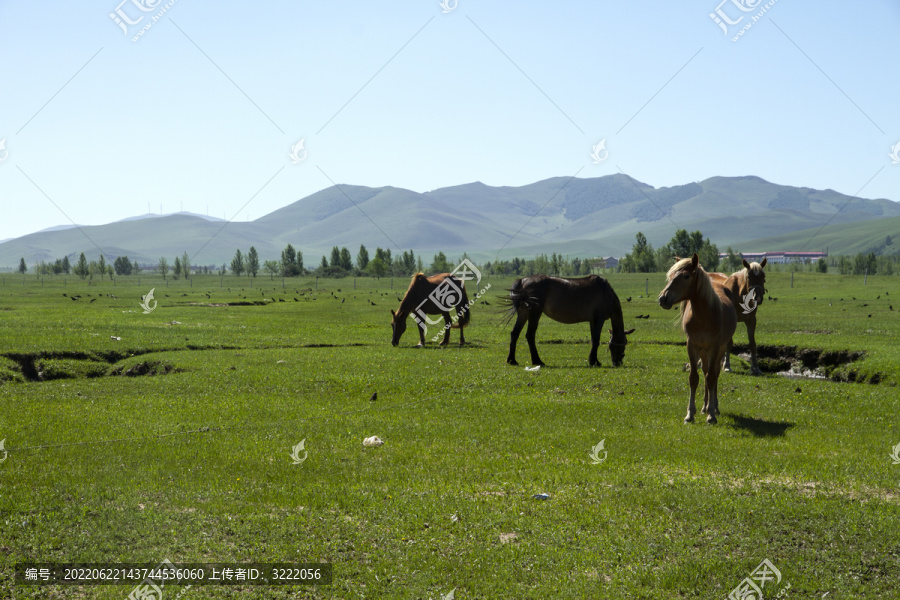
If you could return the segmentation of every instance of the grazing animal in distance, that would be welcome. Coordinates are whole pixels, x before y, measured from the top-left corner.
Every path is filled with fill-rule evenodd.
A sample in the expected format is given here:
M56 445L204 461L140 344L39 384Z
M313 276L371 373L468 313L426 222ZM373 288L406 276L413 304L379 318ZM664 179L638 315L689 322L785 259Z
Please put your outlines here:
M628 335L636 330L625 330L620 301L609 282L600 276L592 275L581 278L563 278L539 274L516 280L509 291L510 319L515 315L516 321L511 332L509 353L507 359L508 364L517 365L515 354L516 346L520 333L527 322L528 326L525 336L529 346L532 364L536 366L544 365L537 352L535 337L540 318L544 314L556 321L566 324L590 322L591 348L588 359L589 366L600 366L597 353L604 323L609 318L612 327L610 331L611 337L608 345L613 365L620 366L623 362Z
M464 281L449 273L442 273L428 277L421 273L417 273L412 277L410 285L397 310L391 309L392 345L397 346L406 328L407 317L411 315L417 320L420 340L418 347L423 347L425 343L425 333L427 326L423 319L427 319L427 315L442 315L445 322L443 341L439 344L443 346L449 344L450 329L460 329L460 346L465 345L464 328L470 321L469 301L464 286ZM449 309L456 308L457 319L455 323L451 320Z
M668 271L666 285L659 295L658 302L661 307L667 310L680 303L682 327L686 335L690 369L690 395L685 423L693 422L696 411L695 400L699 380L698 367L702 365L705 383L703 412L707 413L707 422L714 425L717 421L718 407L718 382L724 356L736 328L737 321L732 293L728 288L714 283L699 263L699 258L696 253L690 258L678 260Z
M764 301L766 276L763 270L767 263L767 258L763 258L761 262L750 263L744 259L742 270L734 273L729 276L722 273L708 273L713 282L722 285L731 291L738 324L742 322L746 324L751 358L750 374L758 376L762 373L758 365L757 356L757 345L755 336L758 308ZM733 339L729 341L724 361L724 371L731 372L730 357L733 344Z

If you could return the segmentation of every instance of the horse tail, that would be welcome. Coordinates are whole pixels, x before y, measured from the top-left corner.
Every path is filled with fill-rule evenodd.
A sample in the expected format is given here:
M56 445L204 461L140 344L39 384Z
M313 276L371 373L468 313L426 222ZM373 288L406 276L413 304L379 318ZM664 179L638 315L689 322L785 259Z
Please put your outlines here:
M519 279L514 282L512 286L508 291L508 297L503 298L507 303L509 307L507 311L507 323L518 313L521 308L530 309L538 307L542 304L539 297L530 296L523 283L523 279Z
M461 296L460 303L456 306L458 321L453 324L451 328L463 328L469 324L471 314L468 297L464 285L461 288Z

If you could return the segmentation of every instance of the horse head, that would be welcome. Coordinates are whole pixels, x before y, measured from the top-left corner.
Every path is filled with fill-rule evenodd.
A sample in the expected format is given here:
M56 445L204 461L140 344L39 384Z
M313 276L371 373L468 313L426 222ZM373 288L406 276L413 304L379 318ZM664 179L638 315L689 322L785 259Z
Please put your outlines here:
M618 336L611 328L609 331L611 337L608 346L610 353L612 362L615 367L619 367L623 364L625 349L628 343L627 336L636 331L633 328L629 330L623 331Z
M678 260L669 270L667 274L667 284L658 296L658 303L662 308L667 310L676 304L689 298L696 291L697 277L700 269L698 253L694 253L691 258Z
M392 320L391 319L392 334L392 338L391 342L393 346L398 346L401 337L406 329L407 313L402 311L396 312L391 308Z
M764 257L760 263L750 263L745 259L743 259L743 265L746 270L746 289L741 289L741 295L746 294L755 290L755 297L757 305L762 304L766 290L765 287L766 276L763 270L767 263L767 259Z

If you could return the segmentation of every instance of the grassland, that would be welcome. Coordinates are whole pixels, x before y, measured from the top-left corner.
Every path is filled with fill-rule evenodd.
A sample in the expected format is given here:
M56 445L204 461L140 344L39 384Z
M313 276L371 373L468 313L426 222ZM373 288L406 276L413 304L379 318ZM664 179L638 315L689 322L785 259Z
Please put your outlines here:
M724 598L765 558L778 567L783 580L765 586L766 598L895 598L900 587L900 467L888 456L900 441L899 382L900 278L809 274L772 273L767 284L773 298L761 305L758 341L767 346L865 353L852 363L827 367L830 379L789 379L773 374L753 378L739 357L721 381L719 425L683 425L688 387L683 339L673 314L656 306L661 275L609 275L623 302L627 327L636 327L622 368L613 368L604 347L599 370L587 368L588 325L564 326L544 318L537 336L545 369L528 373L525 340L519 342L520 368L505 365L509 334L497 296L510 280L489 279L494 293L474 308L466 345L418 348L412 325L398 348L390 347L389 308L395 308L406 281L372 280L292 280L213 278L172 282L146 278L89 284L76 280L0 277L0 433L8 456L0 465L0 598L125 598L132 586L28 587L13 584L13 568L19 562L332 562L335 582L319 587L193 587L182 598L438 598L455 589L455 598ZM157 309L144 315L138 301L154 286ZM290 449L304 439L308 458L292 465ZM363 448L362 439L375 434L386 441L380 448ZM594 465L588 454L603 439L602 463ZM735 342L747 341L741 324Z

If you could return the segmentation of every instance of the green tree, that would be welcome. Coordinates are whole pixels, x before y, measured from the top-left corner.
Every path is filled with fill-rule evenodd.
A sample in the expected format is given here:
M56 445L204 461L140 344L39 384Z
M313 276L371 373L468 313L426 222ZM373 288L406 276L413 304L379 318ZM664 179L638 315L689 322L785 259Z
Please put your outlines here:
M107 264L106 269L108 277L109 275L110 280L112 280L114 274L114 270L113 265L109 264Z
M283 276L290 277L298 275L302 270L302 257L300 266L298 266L297 257L297 253L293 246L289 243L281 254L281 272Z
M20 262L18 268L18 272L23 275L27 272L27 265L26 265L24 257L22 257L21 259L20 257Z
M416 258L412 250L407 251L409 252L404 251L401 256L400 259L403 265L403 274L410 275L416 272Z
M700 263L707 272L714 272L717 270L720 260L718 247L707 238L703 241L698 254L700 259Z
M169 269L168 260L164 257L160 257L158 265L158 270L161 275L166 279Z
M724 260L723 267L727 272L734 272L740 269L742 265L742 257L736 254L730 245L726 250L727 255Z
M67 275L70 274L71 270L71 265L68 257L67 255L62 258L61 264L63 273Z
M370 260L368 251L365 246L366 245L361 245L358 253L356 258L357 268L361 271L365 271L366 267Z
M181 266L183 275L185 279L189 279L191 274L191 268L190 259L188 253L184 252L181 258Z
M106 261L105 257L101 252L98 262L98 270L102 281L104 275L106 274Z
M84 253L85 252L81 252L78 261L74 269L74 273L84 280L90 273L88 262Z
M331 257L330 261L329 266L334 267L341 267L341 255L340 250L337 246L333 246L331 253Z
M430 269L435 273L443 273L448 272L452 269L452 265L448 261L446 255L441 251L434 255L432 263Z
M271 260L266 260L263 265L265 270L272 276L281 272L281 265L279 261Z
M377 278L384 276L387 270L385 265L383 261L380 257L376 257L367 263L366 271L373 276Z
M241 249L237 249L234 257L231 262L231 270L235 276L240 276L244 272L245 266L243 256L240 250Z
M853 262L853 273L857 275L863 275L867 273L871 275L877 274L877 259L874 253L871 252L867 254L861 252L856 256Z
M114 260L113 265L116 275L123 276L132 275L133 267L131 262L127 256L119 256Z
M323 255L319 269L322 271L326 270L328 267L328 263L327 258Z
M174 262L172 271L174 280L178 280L182 274L182 266L180 257L176 256Z
M816 262L816 268L817 272L822 273L827 273L828 269L828 264L826 259L822 258Z
M646 273L655 271L657 266L657 258L652 246L648 242L646 236L641 232L637 232L635 239L635 243L632 248L632 252L626 255L620 262L619 269L624 272Z
M135 274L139 274L141 270L139 265L136 259L133 261L132 268L132 273Z
M352 271L353 266L351 254L349 250L345 247L341 247L340 254L339 266L343 269L348 272Z
M260 266L258 253L255 247L251 246L247 256L247 263L246 267L248 272L252 277L256 277Z

